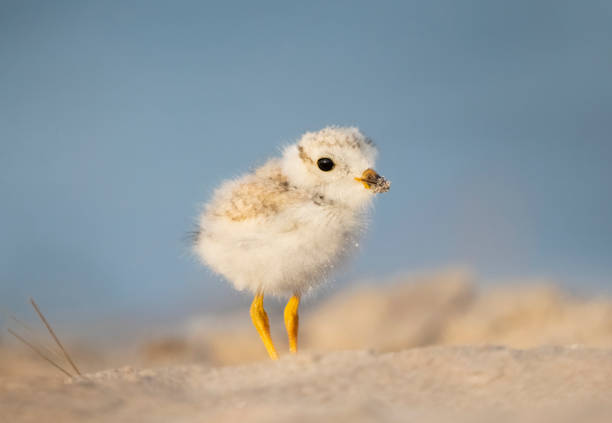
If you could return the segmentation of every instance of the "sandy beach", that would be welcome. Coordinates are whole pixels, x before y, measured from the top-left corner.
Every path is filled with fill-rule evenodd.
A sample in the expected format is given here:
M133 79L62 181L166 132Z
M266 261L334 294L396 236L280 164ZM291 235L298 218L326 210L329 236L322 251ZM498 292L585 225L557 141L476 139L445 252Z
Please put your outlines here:
M271 362L229 367L177 366L155 369L122 368L95 373L45 387L22 387L5 391L0 402L5 421L37 422L41 420L59 422L99 421L152 422L227 422L244 421L265 422L288 421L429 421L433 422L486 420L557 421L607 421L612 412L612 352L608 350L556 347L527 350L518 350L501 347L428 347L393 353L377 354L365 351L336 352L322 355L306 354Z
M301 351L296 357L283 353L279 362L268 361L245 312L221 316L195 316L176 329L176 335L143 341L128 354L98 352L98 357L76 348L72 355L87 367L83 377L67 378L21 346L6 342L0 350L0 422L140 422L331 421L374 422L416 421L429 422L486 421L564 421L605 422L612 413L612 302L606 299L577 298L566 294L553 286L535 283L515 287L478 288L469 272L451 271L404 278L378 287L364 286L341 292L314 306L304 308ZM287 351L277 307L271 302L270 311L279 351Z

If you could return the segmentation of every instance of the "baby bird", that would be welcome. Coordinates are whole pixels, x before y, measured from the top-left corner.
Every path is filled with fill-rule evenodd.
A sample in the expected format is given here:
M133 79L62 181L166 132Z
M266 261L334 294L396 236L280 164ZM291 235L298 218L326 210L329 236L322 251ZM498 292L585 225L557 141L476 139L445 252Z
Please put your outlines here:
M374 195L389 190L390 182L373 170L377 151L373 142L354 127L328 127L319 131L305 133L297 143L286 147L280 158L273 158L256 170L237 179L224 182L216 191L201 215L194 245L195 252L213 271L225 277L238 290L249 290L255 295L249 313L271 359L278 359L278 354L271 339L268 318L263 305L264 294L290 297L284 311L284 317L291 353L297 353L298 323L298 306L302 295L324 281L337 264L355 250L359 238L367 224L367 214Z

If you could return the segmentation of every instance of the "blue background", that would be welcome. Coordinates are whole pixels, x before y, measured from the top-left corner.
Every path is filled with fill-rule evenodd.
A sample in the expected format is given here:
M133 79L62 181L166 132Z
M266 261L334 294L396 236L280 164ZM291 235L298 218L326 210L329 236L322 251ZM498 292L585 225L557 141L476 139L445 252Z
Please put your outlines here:
M134 313L144 316L212 310L237 302L249 302L190 258L186 234L191 230L199 208L221 181L250 169L305 132L331 124L357 125L377 142L381 151L378 170L393 181L392 191L378 198L372 228L357 259L338 276L338 284L360 278L381 278L403 272L463 265L473 268L484 281L547 276L578 290L609 292L612 263L612 3L605 1L445 1L411 2L297 2L103 1L1 1L0 11L0 308L21 311L31 295L49 312L92 319Z

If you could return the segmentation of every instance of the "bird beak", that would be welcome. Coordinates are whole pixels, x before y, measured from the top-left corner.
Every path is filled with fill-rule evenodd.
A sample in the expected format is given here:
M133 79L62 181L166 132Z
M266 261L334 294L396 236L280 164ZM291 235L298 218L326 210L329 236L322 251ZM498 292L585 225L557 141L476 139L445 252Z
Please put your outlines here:
M386 179L378 174L377 172L372 169L367 169L362 173L361 177L354 177L355 180L362 183L366 189L370 189L375 193L380 193L389 191L391 182Z

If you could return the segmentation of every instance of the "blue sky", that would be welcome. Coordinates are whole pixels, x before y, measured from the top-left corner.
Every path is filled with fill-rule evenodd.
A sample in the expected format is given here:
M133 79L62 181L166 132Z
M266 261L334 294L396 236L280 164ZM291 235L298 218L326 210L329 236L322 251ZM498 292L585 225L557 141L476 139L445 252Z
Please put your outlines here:
M609 290L612 267L612 82L612 7L609 2L512 1L422 2L169 2L1 1L0 10L0 307L18 311L31 295L52 311L96 316L133 311L165 314L181 309L211 310L226 302L246 301L190 258L185 237L201 205L220 181L248 170L306 131L332 124L356 125L378 142L380 151L379 171L393 181L392 191L378 199L370 235L364 240L361 255L337 277L339 282L459 264L473 267L485 280L548 275L577 289Z

